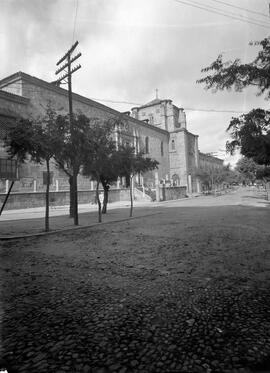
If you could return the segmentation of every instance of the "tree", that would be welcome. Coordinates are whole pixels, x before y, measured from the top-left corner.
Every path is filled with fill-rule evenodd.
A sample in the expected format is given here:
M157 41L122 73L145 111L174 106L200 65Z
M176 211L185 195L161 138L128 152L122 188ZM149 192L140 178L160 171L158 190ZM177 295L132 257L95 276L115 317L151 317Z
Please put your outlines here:
M241 178L241 182L244 184L254 183L257 177L257 172L259 168L259 165L251 159L246 157L241 157L238 161L235 167L235 170L239 172Z
M77 178L84 161L85 154L89 152L90 124L90 119L84 115L80 114L78 115L73 115L71 125L70 123L70 119L68 115L59 115L55 117L54 135L58 139L59 145L55 153L54 157L58 167L64 171L69 176L70 192L70 216L74 218L74 224L79 225L78 212L78 201Z
M49 192L51 180L50 179L50 161L54 156L55 150L58 146L57 140L53 134L53 118L48 110L46 117L45 118L33 121L26 119L21 119L17 122L16 126L9 131L4 141L10 158L17 157L19 162L25 162L30 155L30 160L40 164L44 163L45 161L47 174L46 181L45 219L45 231L49 231Z
M247 158L252 158L256 163L264 165L270 165L270 112L262 109L254 109L247 114L243 114L238 118L232 118L227 130L231 134L232 141L227 141L226 145L227 151L233 154L236 149L240 149L240 153Z
M213 190L214 186L218 187L222 185L223 184L230 184L234 182L238 181L238 179L236 173L230 169L230 165L227 165L220 168L212 167L199 168L196 173L196 175L200 180L204 188L208 190Z
M90 125L89 135L87 140L88 142L89 151L84 154L83 167L83 174L89 176L96 181L96 198L98 205L98 221L102 222L102 212L106 214L107 208L109 186L112 182L117 180L118 172L115 160L116 145L112 136L114 128L114 124L111 120L104 123L94 119ZM99 186L101 182L104 192L103 208L101 211L101 204L99 196Z
M227 89L228 91L232 88L239 92L245 88L251 86L255 86L258 90L258 95L265 94L268 100L270 97L270 37L268 37L259 42L250 44L260 45L261 49L254 60L249 63L241 63L241 59L236 59L233 61L228 61L224 62L222 55L219 55L215 61L209 66L201 70L204 73L212 73L196 82L205 84L206 89L213 89L214 91Z
M233 88L236 91L242 91L245 87L254 86L258 89L257 95L265 94L268 100L270 97L270 36L257 43L252 43L260 46L260 50L254 60L249 63L241 63L240 59L224 62L221 54L210 66L208 66L201 71L210 74L196 82L205 84L205 89L212 89L214 92L225 89L229 90ZM247 114L244 114L238 118L233 117L227 130L231 133L232 141L227 143L227 150L232 154L238 147L242 155L253 159L257 163L266 165L270 164L270 137L269 112L262 109L254 109Z
M130 199L131 203L130 210L130 217L132 217L133 211L133 181L134 175L139 174L137 173L142 173L153 170L158 168L158 161L152 159L148 157L145 157L143 152L136 153L134 148L128 145L120 145L118 151L113 156L117 158L113 161L118 165L119 176L123 176L127 178L128 184L130 188Z

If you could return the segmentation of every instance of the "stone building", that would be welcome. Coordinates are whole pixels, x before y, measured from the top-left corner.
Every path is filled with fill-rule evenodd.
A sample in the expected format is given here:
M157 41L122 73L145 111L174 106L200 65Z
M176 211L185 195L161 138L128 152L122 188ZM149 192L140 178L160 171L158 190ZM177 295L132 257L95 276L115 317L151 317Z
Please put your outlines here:
M159 167L157 171L137 176L137 184L142 184L151 188L160 183L170 185L186 187L189 193L200 192L200 184L196 176L196 170L204 156L198 149L198 135L191 134L187 129L185 110L176 106L168 99L162 100L157 98L143 106L132 108L130 112L121 113L116 110L80 95L73 93L73 109L75 113L82 113L91 118L98 118L105 120L112 118L118 118L121 124L116 128L115 135L116 141L132 144L139 150L144 150L147 155L159 162ZM68 91L53 84L21 72L18 72L10 76L0 80L0 138L8 127L19 117L30 118L36 118L44 116L48 105L52 107L60 114L68 114ZM19 166L19 173L20 180L15 183L15 191L44 191L44 167L29 162ZM56 168L53 168L53 184L51 189L56 191L67 190L69 186L65 174ZM89 181L81 176L78 185L81 190L89 190ZM2 143L0 147L0 156L2 160L7 157ZM1 179L0 192L4 192L8 182ZM220 167L222 161L212 156L212 161Z

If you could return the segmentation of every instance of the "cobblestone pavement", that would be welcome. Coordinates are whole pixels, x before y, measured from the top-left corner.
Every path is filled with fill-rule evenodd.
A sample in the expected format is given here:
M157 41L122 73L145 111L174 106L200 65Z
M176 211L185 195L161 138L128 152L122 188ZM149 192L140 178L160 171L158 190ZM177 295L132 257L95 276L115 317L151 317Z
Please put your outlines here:
M116 223L48 236L2 243L0 268L1 273L3 313L2 322L2 356L9 373L59 373L154 372L253 372L267 367L270 354L270 256L269 209L245 206L219 206L215 207L167 207L162 213L120 223Z

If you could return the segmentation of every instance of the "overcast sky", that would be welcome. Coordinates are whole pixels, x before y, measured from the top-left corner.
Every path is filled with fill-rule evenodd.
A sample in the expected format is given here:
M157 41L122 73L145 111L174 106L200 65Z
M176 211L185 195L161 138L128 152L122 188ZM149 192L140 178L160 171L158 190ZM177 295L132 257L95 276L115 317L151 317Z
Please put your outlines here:
M258 47L249 46L249 41L262 39L270 35L269 0L224 0L225 3L266 15L265 16L230 7L215 0L182 0L186 3L194 3L198 6L209 7L216 12L226 12L228 17L183 4L174 0L0 0L0 34L1 62L0 78L22 71L48 81L55 80L56 63L75 41L80 41L77 50L83 54L79 62L83 67L73 75L73 86L74 92L96 99L131 102L135 104L125 104L102 102L120 111L128 110L137 103L143 104L155 98L155 89L158 88L159 97L172 99L176 106L186 108L189 131L199 135L199 149L204 152L219 152L219 156L224 157L225 142L228 136L225 132L231 117L241 114L207 112L198 110L247 111L254 107L269 108L269 104L252 89L247 90L242 93L226 92L213 93L206 91L202 85L196 84L196 80L202 77L201 69L209 65L221 52L226 60L237 58L247 62L252 60L258 51ZM229 17L247 17L251 22L260 23L267 27L262 27Z

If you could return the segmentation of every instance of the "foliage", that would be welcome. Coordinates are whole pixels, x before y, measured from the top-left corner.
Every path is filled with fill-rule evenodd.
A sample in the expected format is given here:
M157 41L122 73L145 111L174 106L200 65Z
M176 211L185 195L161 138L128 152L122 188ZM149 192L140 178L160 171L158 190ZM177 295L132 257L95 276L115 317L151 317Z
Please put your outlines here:
M157 168L159 163L155 160L148 157L145 157L143 152L136 153L135 148L128 145L121 145L118 150L114 155L114 162L117 166L119 176L125 176L129 182L130 190L131 207L130 208L130 217L132 216L133 208L133 179L134 175L138 173L142 173L153 170Z
M233 117L227 130L231 134L232 141L228 141L226 145L227 151L233 154L236 149L240 149L241 154L246 157L251 158L257 163L266 165L270 164L270 112L262 109L254 109L247 114L242 115L238 118L234 118Z
M116 146L112 136L114 128L114 123L110 121L103 123L99 121L95 120L90 123L88 142L89 151L84 154L83 165L83 174L89 176L97 182L96 191L96 197L99 209L99 222L101 222L101 205L99 197L99 183L101 183L104 191L103 212L105 213L107 209L108 196L108 192L110 184L116 181L118 176L118 171L117 166L114 161L115 159Z
M242 157L244 158L239 159L236 165L235 170L239 172L241 182L244 184L254 183L256 179L257 172L260 166L255 162L251 159L246 157Z
M262 166L257 170L256 174L256 178L259 180L263 180L263 182L265 182L270 181L270 167L262 167Z
M208 66L201 71L209 74L196 82L205 84L205 89L212 89L214 92L225 89L229 90L233 88L236 91L241 91L245 88L251 86L256 86L258 95L265 94L268 100L270 97L270 36L259 42L252 43L260 46L260 50L254 60L249 63L243 63L238 59L231 61L224 62L221 54L210 66ZM252 159L259 164L270 165L270 133L269 116L270 112L262 109L254 109L247 114L244 114L238 118L233 117L227 130L231 133L232 141L228 141L226 145L227 151L232 154L236 149L240 149L241 154Z
M85 154L89 152L89 139L91 135L90 130L90 119L84 115L80 114L78 115L73 115L71 121L69 115L61 115L55 116L55 122L54 133L59 145L55 154L55 158L57 165L69 176L70 190L70 216L74 216L74 224L78 226L78 208L77 185L77 177L84 162Z
M57 139L54 135L53 131L54 127L54 123L52 114L49 110L44 118L33 121L26 119L21 119L17 122L16 126L9 131L4 141L7 148L7 151L11 158L16 157L20 162L24 162L29 156L32 162L41 163L46 162L47 175L46 184L46 198L45 221L45 230L49 231L49 196L50 174L50 161L55 154L55 152L59 145Z
M261 49L254 60L249 63L241 63L241 59L236 59L233 61L228 61L224 62L222 55L219 55L215 61L209 66L201 70L204 73L210 73L210 74L196 82L205 84L206 89L213 89L214 91L227 89L228 90L232 88L237 91L241 91L248 86L255 86L258 90L258 95L266 94L266 98L270 99L270 37L268 37L259 42L253 43L252 44L260 45Z
M238 176L235 172L230 169L230 165L226 165L228 166L224 166L221 168L213 167L209 167L199 168L196 173L196 177L200 179L202 184L204 188L208 190L212 190L215 185L217 187L222 185L223 184L231 184L235 182L238 182Z

